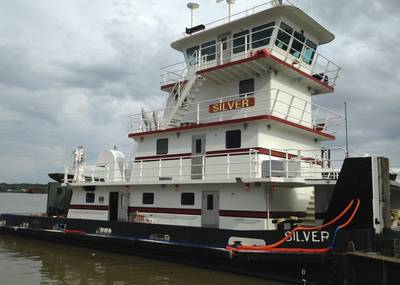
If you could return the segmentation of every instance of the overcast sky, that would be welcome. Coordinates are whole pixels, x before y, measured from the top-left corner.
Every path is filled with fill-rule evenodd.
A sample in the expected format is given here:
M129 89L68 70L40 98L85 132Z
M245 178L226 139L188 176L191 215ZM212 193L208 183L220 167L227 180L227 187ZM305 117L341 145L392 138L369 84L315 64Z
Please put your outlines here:
M48 182L47 173L59 171L72 162L72 151L79 145L84 145L88 160L94 161L101 150L117 146L129 157L134 142L127 138L127 118L129 114L137 113L143 105L148 109L161 106L167 95L159 90L159 67L181 61L181 55L170 48L169 43L180 37L190 20L185 0L0 0L0 182ZM309 0L294 1L336 35L336 40L327 46L321 47L320 51L343 68L335 93L314 98L317 103L343 113L343 102L347 99L349 111L349 139L351 152L384 155L391 158L392 163L400 163L400 97L398 85L400 81L400 2L395 0L368 1L362 0L320 0L313 3ZM214 0L198 0L201 6L196 15L196 23L203 23L227 15L226 3L216 4ZM236 11L251 7L265 1L237 0ZM336 146L344 146L344 128L338 130Z

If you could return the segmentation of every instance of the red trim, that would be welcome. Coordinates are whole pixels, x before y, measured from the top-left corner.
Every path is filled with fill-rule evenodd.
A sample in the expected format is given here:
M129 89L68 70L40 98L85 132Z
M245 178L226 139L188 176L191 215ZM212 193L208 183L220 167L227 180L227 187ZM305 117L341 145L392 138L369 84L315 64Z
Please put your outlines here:
M162 85L161 88L161 90L167 89L172 87L176 85L176 83L172 83L170 84ZM182 82L182 85L186 84L188 80L183 80L185 81L179 81Z
M213 151L206 151L206 157L212 157L225 156L226 154L239 155L247 155L251 148L252 149L257 150L261 154L270 155L270 150L265 148L258 147L248 148L229 149ZM161 159L170 158L170 160L174 160L183 157L183 159L190 159L192 155L191 153L179 153L175 154L163 155L145 156L137 157L136 156L135 161L144 160L153 160L151 159L157 160ZM271 150L271 156L281 158L286 158L286 153L281 151ZM288 154L289 159L297 156L292 154ZM314 160L311 158L302 158L305 160Z
M158 213L173 214L200 215L201 215L201 209L197 209L179 208L173 208L145 207L129 207L129 212L138 212L143 213L141 212L150 213Z
M69 209L74 209L91 210L99 210L108 211L108 206L94 205L85 205L71 204L69 207Z
M329 139L335 139L335 137L329 134L300 125L280 118L270 115L258 115L260 116L255 116L243 118L228 120L220 122L220 121L215 122L205 123L190 125L179 127L171 128L163 130L157 130L144 132L132 133L127 136L131 138L143 136L147 136L157 134L170 132L187 130L201 128L216 126L231 124L260 120L272 120L280 122L312 133L318 135L323 136Z
M177 208L146 207L128 207L128 212L151 213L177 214L184 215L194 215L201 216L201 209ZM250 211L228 210L219 210L219 217L230 217L253 218L268 218L268 212L264 211ZM269 218L283 218L293 216L304 217L306 213L299 211L270 211L269 214ZM108 210L108 206L90 205L71 205L69 209L75 209L98 210Z
M253 56L243 59L235 61L209 68L198 71L197 73L202 75L206 73L221 69L240 64L248 62L262 58L269 58L274 61L294 71L299 73L303 76L321 85L329 90L333 92L334 88L327 84L317 79L294 66L286 62L271 54L270 54L268 50L261 52L256 52ZM166 89L175 85L175 83L168 84L160 87L162 89Z

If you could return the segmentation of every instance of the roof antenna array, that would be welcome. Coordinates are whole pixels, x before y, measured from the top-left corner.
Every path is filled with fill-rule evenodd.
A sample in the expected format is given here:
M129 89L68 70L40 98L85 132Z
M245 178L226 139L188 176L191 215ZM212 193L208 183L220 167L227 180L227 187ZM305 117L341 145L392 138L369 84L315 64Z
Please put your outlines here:
M229 21L231 21L232 9L232 7L236 0L225 0L228 5L229 7ZM224 1L224 0L216 0L216 3L220 3Z

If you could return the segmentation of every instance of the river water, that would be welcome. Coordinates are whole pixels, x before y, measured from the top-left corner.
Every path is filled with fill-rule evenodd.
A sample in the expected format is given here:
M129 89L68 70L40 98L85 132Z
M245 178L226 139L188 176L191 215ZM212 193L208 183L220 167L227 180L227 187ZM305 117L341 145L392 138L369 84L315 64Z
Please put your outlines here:
M277 285L282 283L273 282L261 279L210 270L179 264L148 259L133 256L118 254L71 246L37 240L33 240L0 234L0 285L33 285L37 284L98 285L124 285L128 284L141 285L236 285ZM47 196L39 194L24 194L0 193L0 213L18 213L41 212L45 211Z

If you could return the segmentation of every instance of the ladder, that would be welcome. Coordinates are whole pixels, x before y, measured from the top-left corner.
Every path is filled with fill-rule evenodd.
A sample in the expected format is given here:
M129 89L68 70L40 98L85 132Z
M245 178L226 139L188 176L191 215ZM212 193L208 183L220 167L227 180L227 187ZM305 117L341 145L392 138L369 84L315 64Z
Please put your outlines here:
M197 74L197 69L194 65L193 67L188 69L187 80L185 83L183 80L178 80L173 88L170 93L170 97L172 95L176 98L172 102L167 108L163 122L161 126L163 128L177 127L181 122L185 114L189 109L191 104L194 100L200 88L203 84L203 77Z

